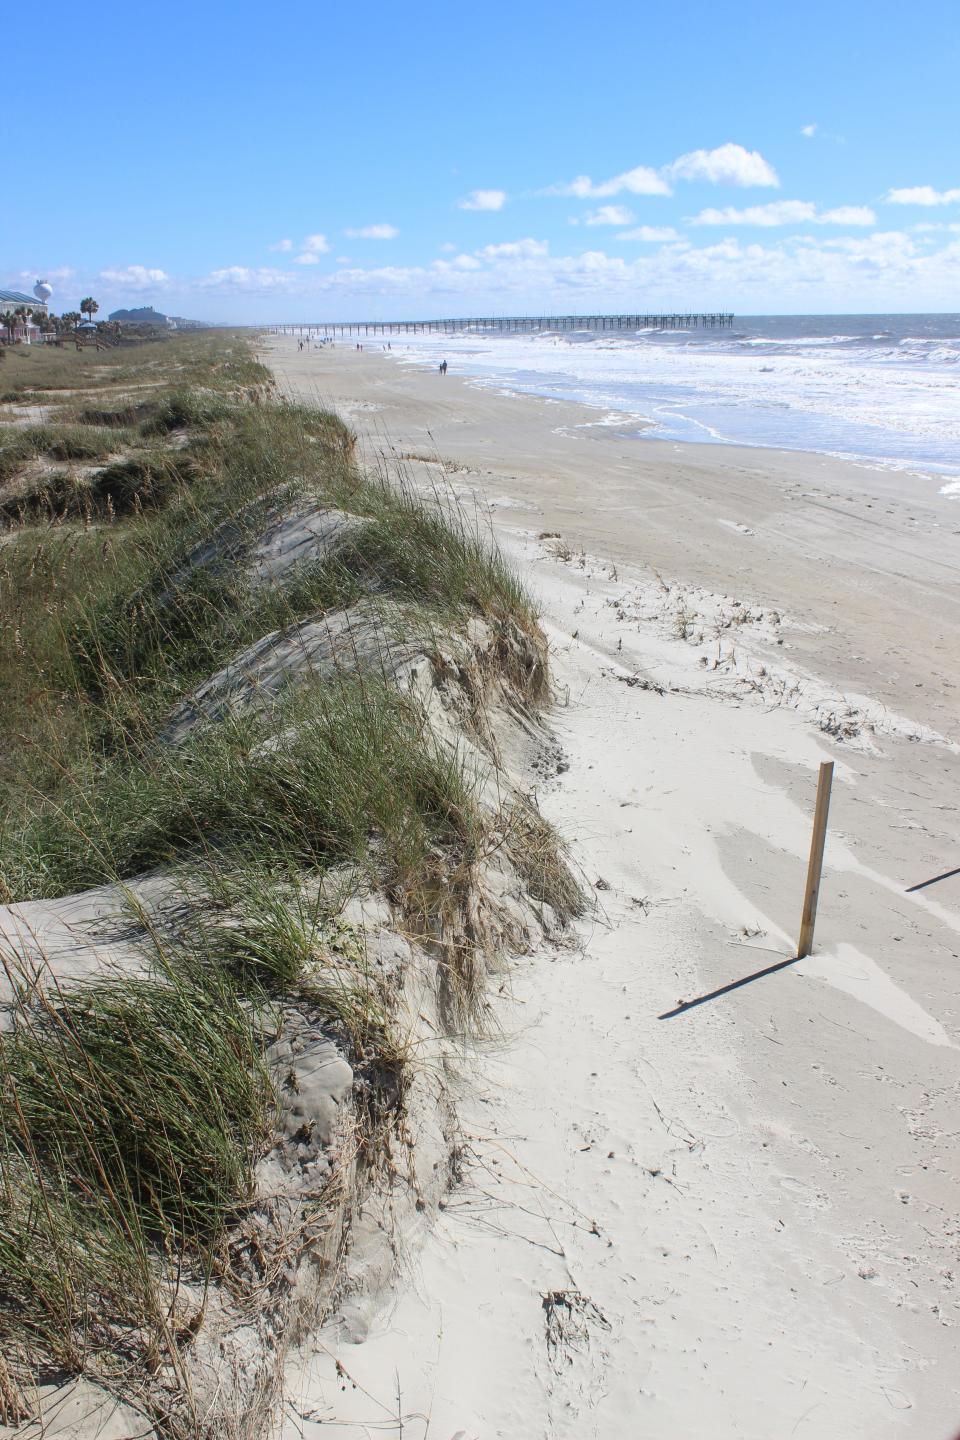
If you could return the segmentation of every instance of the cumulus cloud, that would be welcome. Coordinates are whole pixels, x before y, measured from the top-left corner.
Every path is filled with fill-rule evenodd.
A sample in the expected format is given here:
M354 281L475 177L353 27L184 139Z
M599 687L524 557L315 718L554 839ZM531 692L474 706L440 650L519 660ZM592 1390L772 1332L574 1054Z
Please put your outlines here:
M295 262L299 265L314 265L318 263L320 255L328 253L331 247L325 235L319 233L307 236L303 243L302 252L296 258Z
M472 255L461 253L451 260L434 260L432 269L441 273L451 270L460 271L475 271L483 268L481 261Z
M287 253L293 251L293 241L288 238L284 238L273 244L268 247L270 251Z
M816 223L861 226L873 226L876 222L876 214L869 206L841 206L821 213L816 218Z
M280 290L293 290L299 287L299 279L289 272L276 270L268 267L255 268L234 265L217 269L192 282L197 289L222 292L265 293Z
M507 195L505 191L497 189L476 189L458 202L458 208L467 211L500 211L506 203Z
M193 283L193 289L226 297L222 305L260 294L263 307L289 310L311 296L349 306L362 305L365 297L397 300L398 309L426 305L432 296L458 314L464 306L483 308L532 305L569 310L583 307L629 308L640 294L649 308L673 309L681 296L696 295L701 306L724 306L749 312L788 304L810 311L851 306L871 311L882 307L945 309L960 288L960 238L951 235L947 244L936 245L932 236L892 232L828 237L822 232L776 236L766 231L763 242L730 236L701 245L681 239L629 257L592 249L577 254L551 255L543 241L529 240L486 246L470 255L439 259L426 266L354 267L308 273L229 266Z
M344 233L351 238L382 240L394 239L399 234L399 230L391 224L382 223L369 225L358 229L347 229Z
M32 286L40 277L50 283L65 281L73 277L77 273L73 267L65 266L18 272L18 278L22 285Z
M502 259L533 258L546 256L549 252L549 246L547 242L539 241L527 237L517 241L494 244L489 244L476 252L479 257L490 260Z
M741 209L731 206L720 208L708 207L689 219L688 223L695 225L746 225L772 227L814 221L816 214L816 206L809 202L787 200L758 206L752 206Z
M901 204L909 204L928 207L956 203L960 202L960 188L939 191L928 185L888 190L884 198L888 203Z
M689 220L690 224L699 226L736 225L774 227L807 223L870 226L876 222L876 216L870 208L865 206L845 206L821 212L813 202L786 200L739 209L735 207L707 208Z
M99 272L98 278L103 282L128 290L143 290L161 288L167 285L170 281L169 275L163 269L146 267L134 264L123 268L109 268Z
M680 240L680 236L676 230L670 227L654 227L646 225L643 225L620 232L615 238L619 240L636 241L651 243L665 243Z
M800 134L807 138L813 138L817 134L818 128L817 123L810 123L801 127Z
M583 222L588 226L624 226L632 223L634 216L630 209L624 206L616 205L605 205L587 214Z
M728 142L712 150L699 149L685 154L664 168L669 178L745 187L779 187L780 181L774 169L758 151L749 151L738 144Z
M728 143L711 150L700 149L685 154L659 170L641 165L601 182L594 182L589 175L580 175L571 181L553 185L540 193L581 198L606 198L625 193L648 196L673 194L673 181L681 180L733 185L740 187L778 187L780 182L775 170L758 151L749 151L737 144Z
M656 170L646 166L639 166L596 184L588 175L577 176L573 181L552 186L542 193L580 198L602 198L614 196L625 192L640 195L671 195L672 189Z

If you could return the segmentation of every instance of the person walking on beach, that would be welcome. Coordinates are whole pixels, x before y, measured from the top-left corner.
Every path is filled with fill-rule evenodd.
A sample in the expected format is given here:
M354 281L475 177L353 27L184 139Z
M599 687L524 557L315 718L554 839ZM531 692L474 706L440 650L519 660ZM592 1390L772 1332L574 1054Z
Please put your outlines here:
M448 366L445 358L440 364L439 368L439 372L442 376L446 375Z

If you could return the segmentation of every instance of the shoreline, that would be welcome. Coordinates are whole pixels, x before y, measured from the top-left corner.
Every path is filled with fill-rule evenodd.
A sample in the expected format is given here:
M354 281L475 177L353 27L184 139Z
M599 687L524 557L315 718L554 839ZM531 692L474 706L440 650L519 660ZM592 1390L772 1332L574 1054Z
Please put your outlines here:
M277 353L271 362L280 382L345 414L374 464L381 453L448 461L451 479L474 487L495 507L505 497L516 522L536 530L561 529L570 543L621 564L639 555L666 575L691 576L715 590L732 593L749 578L757 602L783 608L809 630L795 638L798 656L846 690L873 697L947 734L960 732L960 692L953 677L953 657L960 652L960 518L954 501L895 472L876 471L816 453L626 437L596 422L596 411L583 405L522 395L506 397L451 373L444 379L376 352L304 351L270 336Z
M710 432L697 421L690 422L707 432L702 439L644 432L659 430L659 422L646 415L611 404L591 402L549 393L546 389L513 389L511 380L503 381L464 371L457 376L466 384L510 398L543 400L551 403L570 404L604 415L595 425L620 431L622 438L644 442L657 441L663 444L697 448L702 445L782 456L797 455L821 458L858 469L903 477L937 487L937 494L947 497L960 493L960 472L945 468L941 462L900 461L890 457L878 457L832 450L729 439ZM395 363L431 373L434 368L432 361L418 361L415 356L397 351L388 355ZM582 428L590 428L590 422L582 422Z
M489 524L542 602L558 697L552 721L565 753L537 785L541 807L567 840L599 904L575 951L546 948L513 968L497 1007L501 1043L466 1060L456 1081L465 1146L463 1175L427 1236L399 1246L400 1274L389 1298L324 1331L288 1368L289 1436L342 1440L403 1410L405 1434L625 1440L640 1427L650 1440L904 1435L947 1440L960 1418L952 1377L959 1312L952 1217L960 1211L960 1148L955 1125L955 1052L960 1044L960 880L906 895L907 886L949 869L956 845L957 705L949 674L960 618L953 586L959 546L937 498L905 497L880 476L856 485L844 466L806 455L650 442L639 459L613 431L576 430L577 406L487 394L459 380L403 370L368 352L299 353L274 344L268 354L282 389L339 408L356 430L367 462L422 487L448 485ZM818 762L837 761L816 951L811 958L671 1020L668 1010L793 954Z

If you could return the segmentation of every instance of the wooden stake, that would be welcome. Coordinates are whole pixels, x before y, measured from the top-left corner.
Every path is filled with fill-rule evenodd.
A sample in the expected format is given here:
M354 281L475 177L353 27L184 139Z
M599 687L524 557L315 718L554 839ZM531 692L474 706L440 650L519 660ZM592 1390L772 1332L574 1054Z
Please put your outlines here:
M820 764L816 802L797 957L802 958L810 954L812 949L826 835L834 762L828 761Z

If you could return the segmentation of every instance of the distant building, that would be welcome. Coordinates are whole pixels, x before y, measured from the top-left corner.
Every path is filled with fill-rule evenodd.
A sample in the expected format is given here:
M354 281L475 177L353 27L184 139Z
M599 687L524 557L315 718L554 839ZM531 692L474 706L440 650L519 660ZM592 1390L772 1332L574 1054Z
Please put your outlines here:
M40 327L36 322L38 318L46 319L48 312L47 304L35 296L12 290L0 290L0 315L15 312L19 307L24 307L32 311L33 318L25 321L21 319L12 328L4 327L2 336L9 340L24 340L28 342L40 334Z

